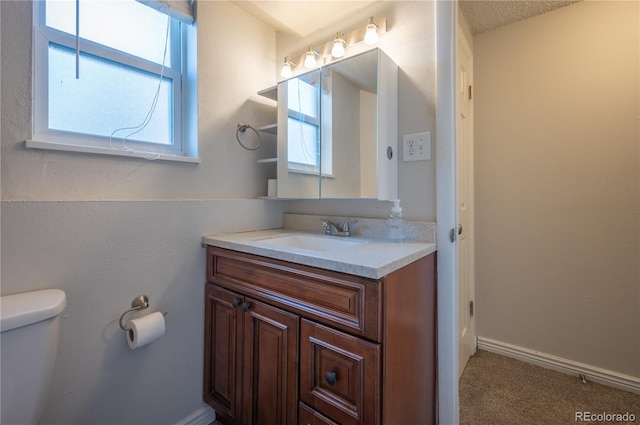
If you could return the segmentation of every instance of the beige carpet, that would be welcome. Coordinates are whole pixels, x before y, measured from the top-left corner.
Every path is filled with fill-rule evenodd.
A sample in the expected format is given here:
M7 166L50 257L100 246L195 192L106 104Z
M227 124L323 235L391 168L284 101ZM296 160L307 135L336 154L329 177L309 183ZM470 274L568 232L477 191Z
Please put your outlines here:
M479 351L470 360L460 380L460 425L496 425L507 424L530 425L576 424L582 421L576 421L576 412L589 412L596 421L583 421L587 423L607 423L614 424L631 423L640 424L640 395L618 390L591 382L584 384L578 378L484 351ZM607 414L623 414L627 413L635 415L635 422L619 421L620 417L610 417L601 422L596 415ZM583 418L587 417L587 413L583 413Z

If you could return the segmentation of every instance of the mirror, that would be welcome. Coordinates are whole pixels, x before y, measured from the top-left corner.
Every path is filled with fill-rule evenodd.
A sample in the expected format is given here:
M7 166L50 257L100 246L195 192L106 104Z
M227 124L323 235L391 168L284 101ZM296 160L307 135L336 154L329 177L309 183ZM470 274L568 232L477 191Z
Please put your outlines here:
M375 49L340 61L278 83L278 197L295 199L346 198L392 199L397 197L397 67L380 49ZM392 152L388 155L389 146Z
M321 70L316 70L282 82L278 84L278 136L277 173L278 183L277 194L278 198L320 198L319 180L321 147L320 148L321 128L320 116L321 112L320 100L321 96Z

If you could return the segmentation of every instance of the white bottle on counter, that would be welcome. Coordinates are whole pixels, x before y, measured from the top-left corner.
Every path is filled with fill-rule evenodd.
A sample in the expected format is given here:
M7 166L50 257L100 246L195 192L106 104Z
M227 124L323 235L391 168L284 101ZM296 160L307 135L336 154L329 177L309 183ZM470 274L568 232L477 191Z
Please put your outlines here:
M391 210L391 213L388 219L388 239L393 242L404 242L406 239L406 225L402 213L402 209L400 206L400 200L398 199L389 201L394 203L394 204Z

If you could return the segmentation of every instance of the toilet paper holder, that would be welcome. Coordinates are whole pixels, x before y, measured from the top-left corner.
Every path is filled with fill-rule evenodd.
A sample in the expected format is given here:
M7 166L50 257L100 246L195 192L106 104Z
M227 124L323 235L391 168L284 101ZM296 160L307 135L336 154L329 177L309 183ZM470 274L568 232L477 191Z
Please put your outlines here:
M131 308L125 311L121 316L119 322L120 328L125 331L131 330L127 328L124 323L124 319L127 314L134 311L143 310L149 307L149 298L145 295L138 295L131 303Z

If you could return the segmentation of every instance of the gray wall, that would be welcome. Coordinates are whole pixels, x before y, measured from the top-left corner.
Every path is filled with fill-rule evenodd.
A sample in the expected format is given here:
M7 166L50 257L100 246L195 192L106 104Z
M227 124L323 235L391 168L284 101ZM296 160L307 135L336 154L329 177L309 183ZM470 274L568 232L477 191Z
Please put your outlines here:
M579 3L474 37L475 103L476 263L477 335L487 338L640 378L640 149L638 119L640 115L639 82L639 6L637 2L596 1Z
M60 288L66 292L68 304L62 316L58 354L52 386L43 420L45 424L177 424L202 407L204 274L205 266L205 251L200 244L201 235L281 226L282 211L267 206L265 201L243 200L190 201L2 201L2 292L7 294L47 288ZM162 338L134 351L129 348L117 321L136 295L145 294L151 299L148 312L159 311L166 312L166 333Z

